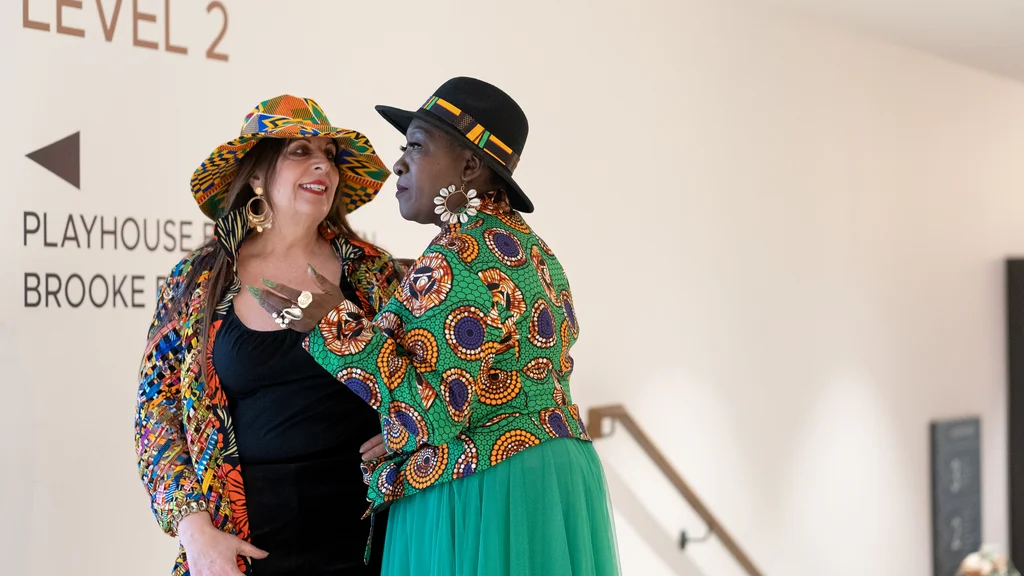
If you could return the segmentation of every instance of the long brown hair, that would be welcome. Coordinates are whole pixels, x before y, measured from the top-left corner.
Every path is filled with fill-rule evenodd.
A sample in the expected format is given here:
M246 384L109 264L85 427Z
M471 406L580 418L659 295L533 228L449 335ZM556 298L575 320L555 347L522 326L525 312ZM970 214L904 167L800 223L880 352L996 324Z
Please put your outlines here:
M205 358L209 331L224 292L234 270L229 254L220 245L218 239L213 237L197 249L197 255L185 279L184 285L172 301L171 312L166 319L179 318L185 314L203 273L209 272L202 304L203 315L199 337L200 352ZM243 208L255 194L250 182L254 175L262 174L268 187L272 185L278 159L288 144L288 138L264 138L239 160L234 177L228 188L226 199L227 213ZM335 194L331 208L323 223L333 233L351 240L359 240L358 235L353 231L346 218L346 203L340 190ZM208 378L207 363L205 359L201 365L204 379Z

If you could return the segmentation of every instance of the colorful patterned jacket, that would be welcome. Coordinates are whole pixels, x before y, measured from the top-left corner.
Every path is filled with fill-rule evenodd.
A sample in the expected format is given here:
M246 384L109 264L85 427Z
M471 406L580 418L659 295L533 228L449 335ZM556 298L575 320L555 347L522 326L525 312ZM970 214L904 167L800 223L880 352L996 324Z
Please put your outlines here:
M248 540L249 532L244 489L227 400L212 365L211 356L216 335L230 300L239 292L241 285L235 273L220 303L218 314L211 326L206 349L198 349L209 270L200 271L199 282L183 310L170 309L172 301L181 290L198 256L215 248L207 247L194 252L177 264L162 288L142 363L135 425L139 473L151 497L152 509L161 528L173 536L173 522L188 509L203 509L208 511L216 527ZM398 286L398 275L390 255L368 244L335 238L331 241L342 263L343 272L351 282L359 298L358 306L371 316L390 299ZM243 210L228 214L217 223L216 234L219 246L226 250L235 265L239 248L248 230ZM189 574L185 554L181 549L172 576L185 576ZM204 378L201 366L207 365L208 381Z
M508 205L485 202L467 223L449 224L408 271L397 295L387 303L373 322L352 303L344 302L324 318L305 342L316 361L381 413L387 446L393 452L363 467L372 509L444 482L460 479L495 465L525 449L557 437L590 441L567 386L574 365L569 351L579 332L568 281L554 253Z

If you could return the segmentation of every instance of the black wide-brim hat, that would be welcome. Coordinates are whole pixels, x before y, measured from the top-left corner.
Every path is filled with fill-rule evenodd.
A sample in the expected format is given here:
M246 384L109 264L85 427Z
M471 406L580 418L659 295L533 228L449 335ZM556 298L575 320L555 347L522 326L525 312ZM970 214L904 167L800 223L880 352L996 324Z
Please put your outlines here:
M512 177L525 146L529 129L527 118L519 105L502 90L484 81L467 77L458 77L447 81L435 91L422 107L414 111L379 105L375 107L382 117L405 135L413 119L420 119L454 137L472 150L507 184L506 191L513 209L527 213L534 211L533 204Z

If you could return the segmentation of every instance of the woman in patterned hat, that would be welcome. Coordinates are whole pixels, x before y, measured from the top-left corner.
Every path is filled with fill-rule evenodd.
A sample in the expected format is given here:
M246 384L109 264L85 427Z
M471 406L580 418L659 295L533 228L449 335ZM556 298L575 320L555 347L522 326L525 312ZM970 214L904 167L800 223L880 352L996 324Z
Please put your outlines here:
M359 466L364 452L370 457L384 453L380 432L378 414L321 368L303 349L303 336L284 329L285 319L270 320L251 297L237 298L242 286L273 276L301 288L315 289L304 262L314 263L361 314L373 317L398 287L399 275L390 255L358 238L346 222L346 215L373 199L390 173L362 133L333 127L314 100L284 96L261 103L246 117L241 136L219 147L194 172L191 189L202 211L216 222L216 237L182 260L173 270L162 289L142 365L136 420L138 467L160 527L182 542L173 575L214 576L245 573L263 576L379 575L381 545L368 567L363 560L371 523L361 520L367 504Z
M534 207L512 176L527 137L527 119L518 105L500 89L475 79L456 78L445 84L415 113L382 106L377 110L407 137L402 157L394 164L401 215L407 220L439 226L441 231L410 269L397 294L373 318L328 278L310 269L319 289L286 286L274 279L275 291L256 290L259 303L275 317L291 316L288 327L308 333L307 348L317 362L380 413L388 455L367 461L363 470L374 512L390 506L383 575L614 575L619 573L610 509L602 468L570 393L571 350L579 329L568 281L555 254L519 214Z

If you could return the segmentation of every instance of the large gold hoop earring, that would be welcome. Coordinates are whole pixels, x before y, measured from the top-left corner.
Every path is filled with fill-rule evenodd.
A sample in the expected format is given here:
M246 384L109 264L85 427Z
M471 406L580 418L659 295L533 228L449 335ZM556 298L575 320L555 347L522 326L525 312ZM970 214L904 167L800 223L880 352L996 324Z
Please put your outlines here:
M269 229L272 227L273 215L269 204L264 195L264 191L262 187L257 186L254 190L255 196L250 199L246 206L246 215L248 222L250 228L254 228L260 233L265 229ZM258 211L254 209L254 204L260 204L262 208Z

